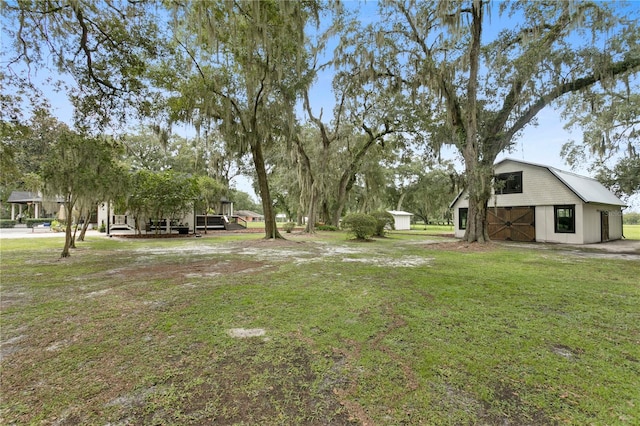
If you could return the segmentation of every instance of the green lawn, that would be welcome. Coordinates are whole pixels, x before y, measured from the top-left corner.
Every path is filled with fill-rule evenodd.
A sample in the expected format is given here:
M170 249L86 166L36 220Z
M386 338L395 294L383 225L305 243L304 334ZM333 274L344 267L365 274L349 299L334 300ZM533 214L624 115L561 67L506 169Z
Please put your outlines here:
M246 424L287 425L364 424L513 424L639 424L640 292L638 260L604 258L596 254L557 250L556 246L471 245L444 239L428 235L398 233L370 242L349 241L342 232L324 232L312 237L290 234L285 242L264 241L260 235L151 240L92 237L64 260L59 259L61 239L3 240L0 247L2 280L2 389L0 424ZM234 337L240 331L254 337Z
M640 225L623 225L623 231L625 238L633 240L640 240Z

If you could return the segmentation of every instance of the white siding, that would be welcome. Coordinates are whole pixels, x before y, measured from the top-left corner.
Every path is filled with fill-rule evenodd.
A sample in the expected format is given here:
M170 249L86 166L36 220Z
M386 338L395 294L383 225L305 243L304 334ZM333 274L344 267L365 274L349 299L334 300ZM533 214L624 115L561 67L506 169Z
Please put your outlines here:
M609 205L587 204L584 209L585 213L584 222L584 244L601 242L602 234L601 212L605 211L608 213L609 231L609 240L614 240L622 238L622 214L620 209Z
M535 217L536 241L541 242L548 242L554 240L553 231L554 211L552 206L536 206ZM549 230L551 226L551 234Z
M545 168L519 163L506 162L498 165L495 170L495 174L522 171L522 178L523 192L519 194L499 194L492 197L488 204L491 206L531 206L548 205L571 204L578 204L583 201L577 196Z
M622 238L623 234L622 214L622 210L618 207L614 206L607 206L607 208L611 208L609 215L609 234L610 240L617 240Z
M581 204L575 205L575 215L576 233L555 233L555 210L554 206L537 206L535 214L536 242L548 242L574 244L583 244L583 234L579 224L582 222L583 209Z
M459 208L468 208L469 204L466 190L456 201L452 208L453 212L454 234L455 238L464 238L465 230L459 229Z
M395 228L397 230L410 230L410 220L411 216L394 216Z
M602 210L599 206L593 205L585 205L583 212L583 224L582 228L584 236L584 244L600 242L601 240L601 215L600 211ZM577 222L576 224L577 228L579 226Z

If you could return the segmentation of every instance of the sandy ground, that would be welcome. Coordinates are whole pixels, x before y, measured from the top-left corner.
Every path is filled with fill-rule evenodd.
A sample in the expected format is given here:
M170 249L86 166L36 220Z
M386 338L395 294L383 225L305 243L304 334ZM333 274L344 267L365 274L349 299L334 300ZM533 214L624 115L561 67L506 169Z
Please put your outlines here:
M32 238L64 238L65 235L64 232L53 232L49 230L45 230L41 229L34 230L30 228L0 228L0 239ZM89 232L95 232L97 235L97 231L87 231L87 235L89 235Z
M30 228L0 228L0 239L32 238L64 238L65 234L64 232L55 232L42 228L34 230ZM85 236L107 236L107 235L96 230L88 230ZM118 233L126 234L126 231L115 231L112 236L117 236Z
M584 250L590 252L598 252L616 254L631 254L640 255L640 240L618 240L609 242L581 245L574 245L534 243L532 244L528 243L525 245L535 248L551 248L571 250ZM35 231L30 228L0 228L0 239L31 238L64 238L64 232L54 232L47 230L36 229ZM96 230L88 230L86 236L102 236L107 237L105 233L100 233ZM114 231L112 235L116 237L120 234L127 234L127 231ZM518 243L519 247L524 244Z

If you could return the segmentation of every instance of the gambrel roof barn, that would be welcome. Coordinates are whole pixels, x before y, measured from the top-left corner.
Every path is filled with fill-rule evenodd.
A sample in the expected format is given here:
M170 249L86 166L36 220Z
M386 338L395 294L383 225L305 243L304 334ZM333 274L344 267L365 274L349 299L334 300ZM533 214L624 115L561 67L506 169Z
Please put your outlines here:
M625 204L616 196L595 179L560 170L553 167L505 158L494 166L495 173L493 194L489 202L487 218L490 238L496 240L531 241L583 244L620 239L623 237L622 212ZM454 213L455 233L456 237L462 238L465 232L468 209L468 198L464 190L451 204Z

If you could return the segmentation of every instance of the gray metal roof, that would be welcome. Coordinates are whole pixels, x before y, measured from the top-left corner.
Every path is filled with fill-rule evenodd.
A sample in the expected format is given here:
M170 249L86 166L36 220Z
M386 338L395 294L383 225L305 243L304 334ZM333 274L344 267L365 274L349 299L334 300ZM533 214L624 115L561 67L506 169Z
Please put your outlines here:
M36 193L25 191L12 191L6 202L10 203L23 204L36 202L40 203L44 201L60 203L64 203L65 201L63 197L57 196L48 196L43 199L42 195Z
M571 190L586 203L596 203L623 206L627 205L598 181L595 179L560 170L552 167L547 168Z
M26 191L12 191L10 195L7 200L7 202L12 203L42 202L42 198L39 194Z

